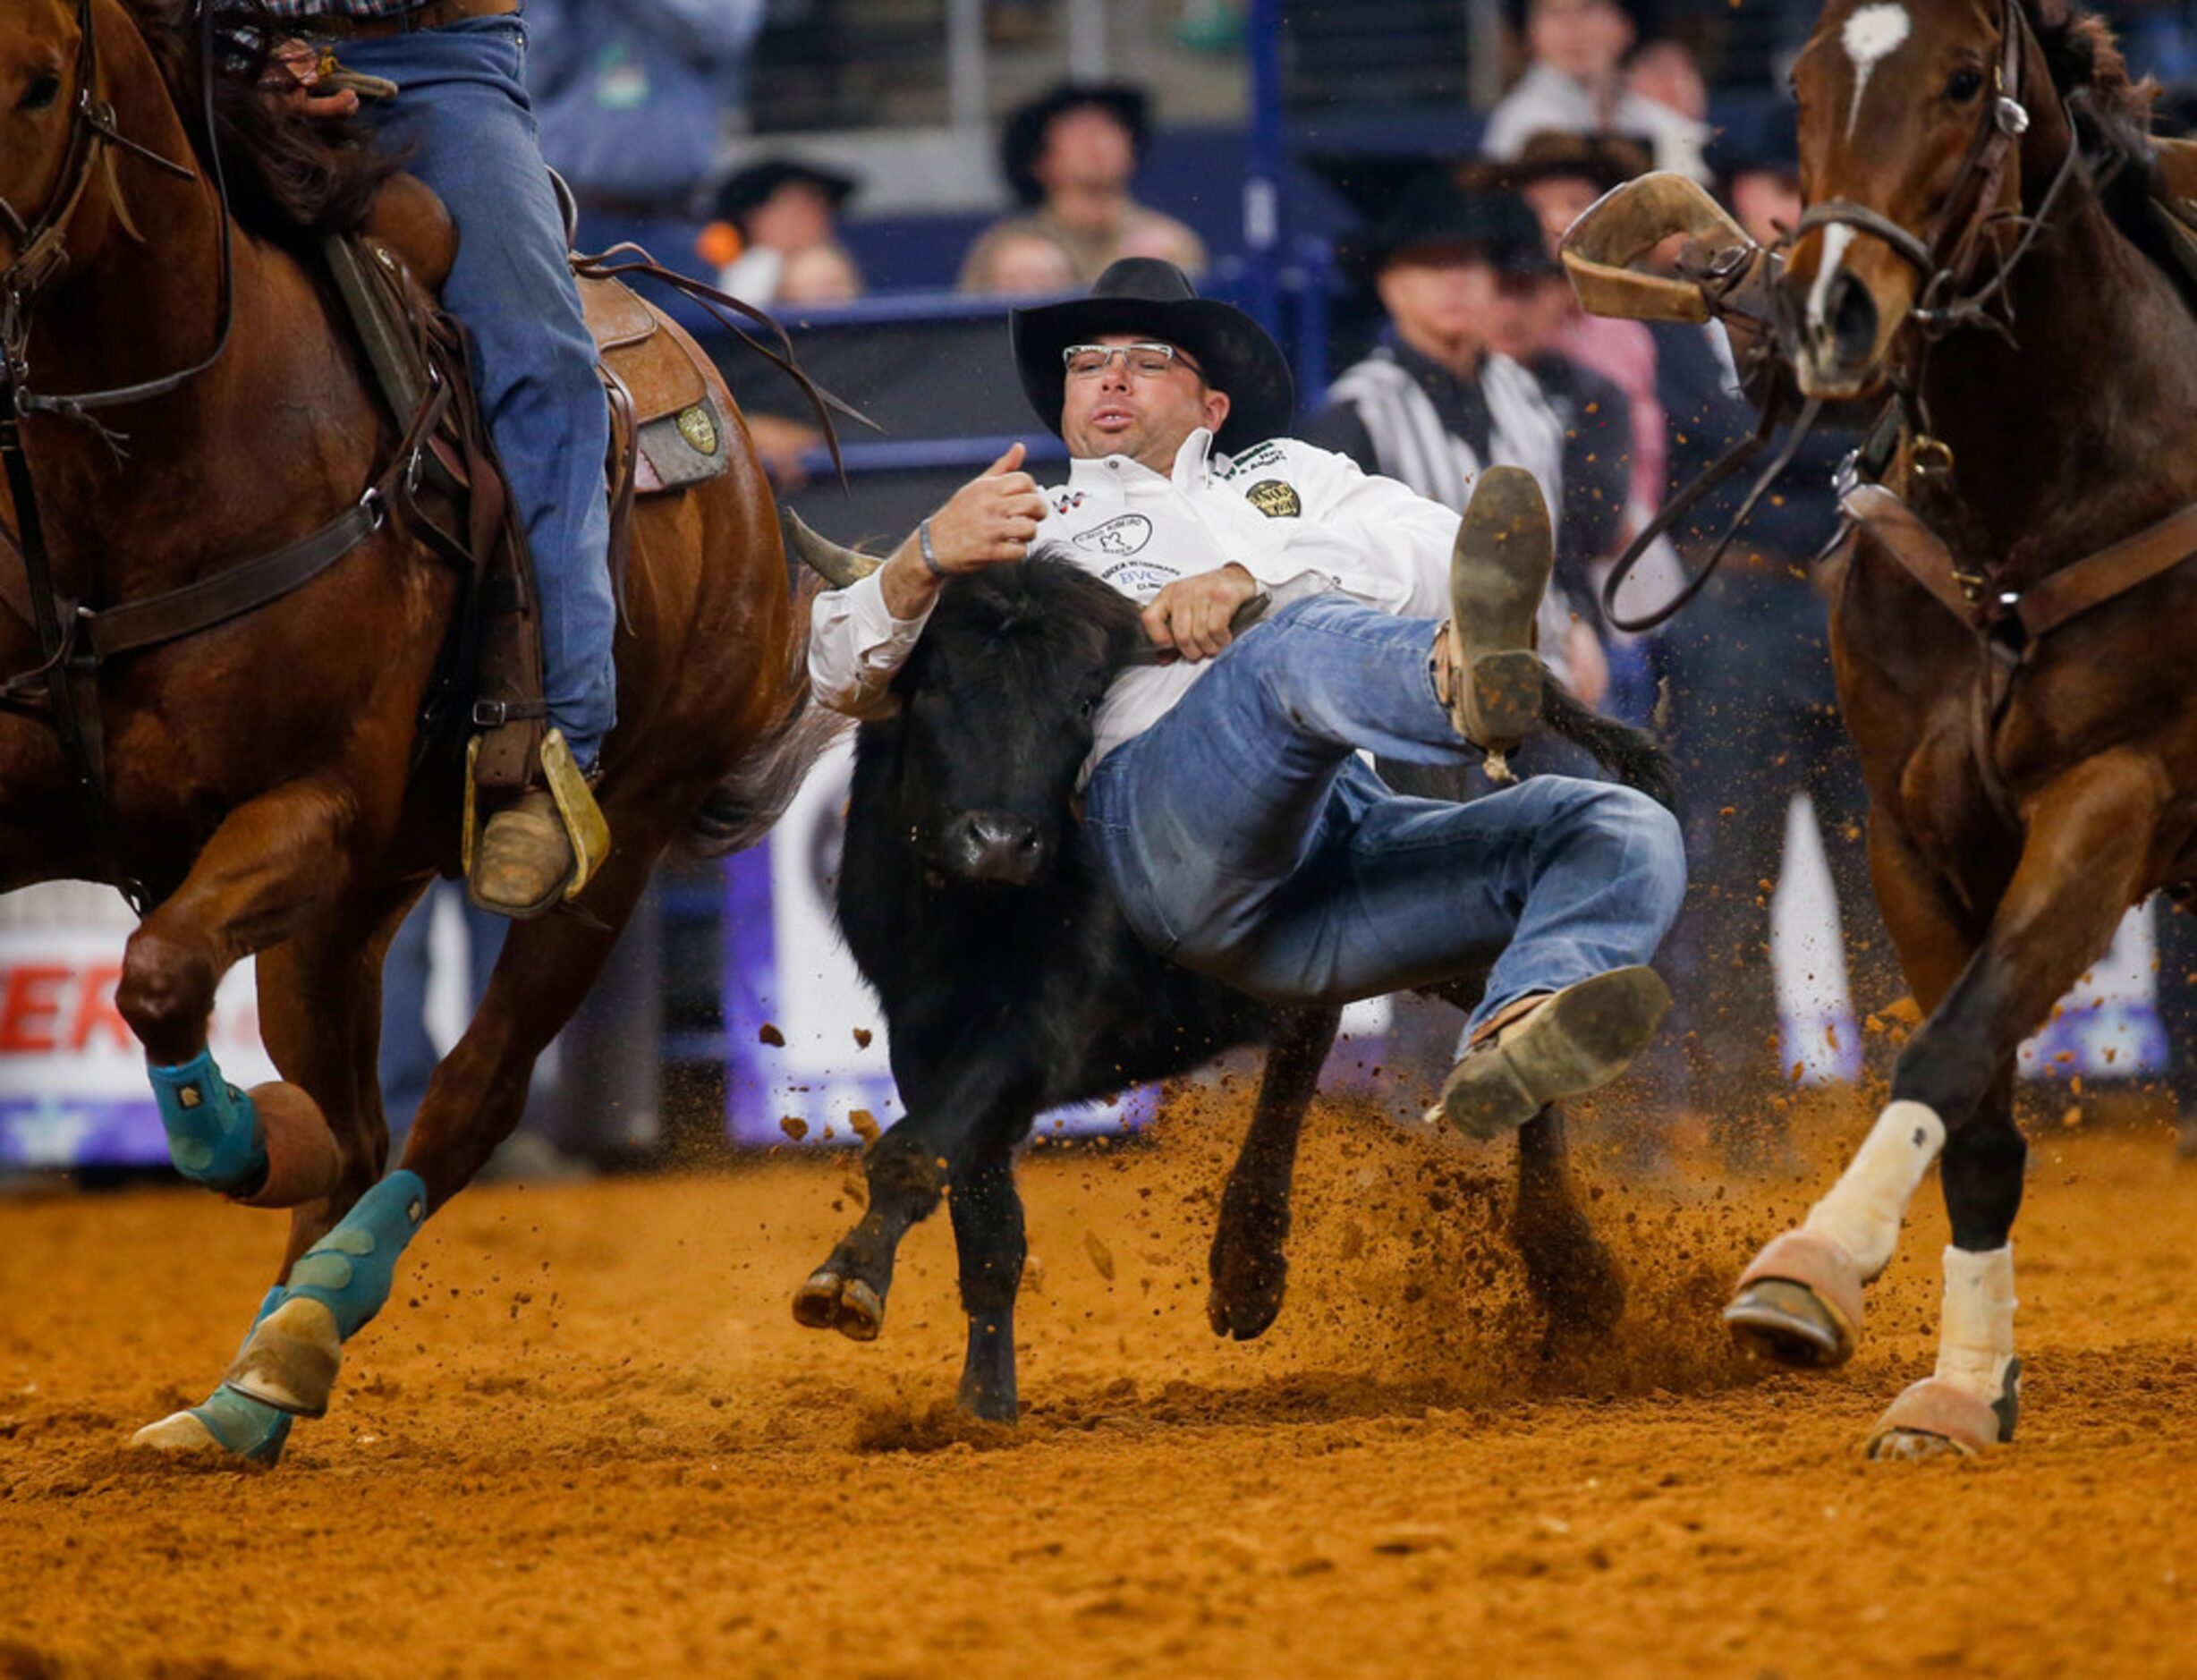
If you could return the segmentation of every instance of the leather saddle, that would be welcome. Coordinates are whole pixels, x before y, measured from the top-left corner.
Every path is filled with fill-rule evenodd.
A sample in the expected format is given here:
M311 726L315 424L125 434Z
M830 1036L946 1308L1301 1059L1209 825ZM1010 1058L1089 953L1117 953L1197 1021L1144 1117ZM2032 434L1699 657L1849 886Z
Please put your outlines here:
M545 726L537 595L522 526L506 504L483 420L468 394L429 452L428 475L454 512L442 532L421 532L467 582L448 670L430 694L420 739L433 744L467 724L479 734L473 776L482 789L515 792L533 779ZM724 385L705 353L670 318L617 279L575 274L587 325L595 340L612 433L604 471L611 513L610 567L623 622L629 517L636 497L676 492L725 471L733 431ZM323 259L369 369L401 430L439 382L469 386L462 329L436 303L456 250L456 234L438 198L414 178L398 175L384 187L361 228L323 240Z

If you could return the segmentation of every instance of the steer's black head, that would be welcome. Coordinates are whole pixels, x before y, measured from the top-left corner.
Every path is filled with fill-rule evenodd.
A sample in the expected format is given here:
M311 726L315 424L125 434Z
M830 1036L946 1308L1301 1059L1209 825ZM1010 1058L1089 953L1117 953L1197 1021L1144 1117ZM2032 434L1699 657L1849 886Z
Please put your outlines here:
M1136 607L1111 587L1067 563L1043 556L957 580L947 587L910 661L894 681L903 711L878 737L892 737L895 791L903 832L929 872L948 881L1017 888L1047 879L1066 844L1078 772L1091 746L1094 715L1112 678L1144 637Z

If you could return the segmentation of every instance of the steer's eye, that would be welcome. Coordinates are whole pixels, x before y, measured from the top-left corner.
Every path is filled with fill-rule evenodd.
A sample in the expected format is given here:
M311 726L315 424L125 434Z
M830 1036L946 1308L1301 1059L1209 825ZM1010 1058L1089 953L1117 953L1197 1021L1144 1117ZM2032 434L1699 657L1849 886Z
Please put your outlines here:
M1982 89L1985 79L1981 72L1972 67L1963 67L1954 71L1948 79L1946 90L1947 98L1955 104L1964 104L1974 98Z
M53 106L60 94L61 80L57 73L47 72L34 77L18 101L17 110L26 112L42 111Z

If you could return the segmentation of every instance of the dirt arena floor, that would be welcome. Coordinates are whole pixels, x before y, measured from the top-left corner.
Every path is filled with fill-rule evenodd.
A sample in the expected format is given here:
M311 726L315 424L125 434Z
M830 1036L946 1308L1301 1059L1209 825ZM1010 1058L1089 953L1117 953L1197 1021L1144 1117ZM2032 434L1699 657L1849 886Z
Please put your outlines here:
M2197 1667L2197 1167L2175 1164L2164 1126L2051 1125L2037 1150L2019 1247L2027 1408L2020 1445L1975 1464L1869 1465L1855 1449L1875 1412L1930 1362L1942 1222L1931 1181L1851 1368L1814 1380L1767 1373L1728 1352L1713 1314L1743 1255L1804 1206L1823 1169L1749 1178L1641 1167L1613 1149L1582 1163L1633 1291L1618 1345L1548 1362L1502 1233L1510 1157L1322 1107L1306 1148L1289 1305L1263 1342L1218 1345L1205 1328L1203 1261L1217 1186L1246 1105L1214 1098L1142 1146L1034 1151L1024 1170L1039 1277L1022 1313L1024 1422L1018 1432L960 1426L949 1412L962 1335L943 1218L910 1240L882 1341L866 1347L797 1328L786 1300L853 1210L849 1159L770 1159L737 1172L469 1192L416 1243L393 1307L352 1347L332 1415L301 1430L274 1472L142 1463L122 1447L134 1425L200 1396L232 1350L275 1257L277 1221L180 1190L0 1199L0 1675L967 1674L2190 1675Z

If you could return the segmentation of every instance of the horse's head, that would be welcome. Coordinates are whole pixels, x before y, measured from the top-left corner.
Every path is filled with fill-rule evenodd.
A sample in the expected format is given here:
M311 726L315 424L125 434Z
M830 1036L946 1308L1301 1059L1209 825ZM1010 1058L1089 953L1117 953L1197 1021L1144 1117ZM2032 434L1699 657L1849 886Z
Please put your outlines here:
M1987 280L1986 245L2006 249L2023 196L2023 154L2041 177L2068 154L2068 123L2024 0L1830 0L1793 71L1805 210L1780 289L1778 335L1805 394L1835 399L1869 396L1886 382L1898 339L1919 309L1939 310ZM2071 22L2060 18L2046 26L2064 33ZM2032 181L2032 199L2047 183Z
M86 89L97 73L91 0L17 0L0 11L0 249L13 261L32 232L66 208L85 159L80 112Z

